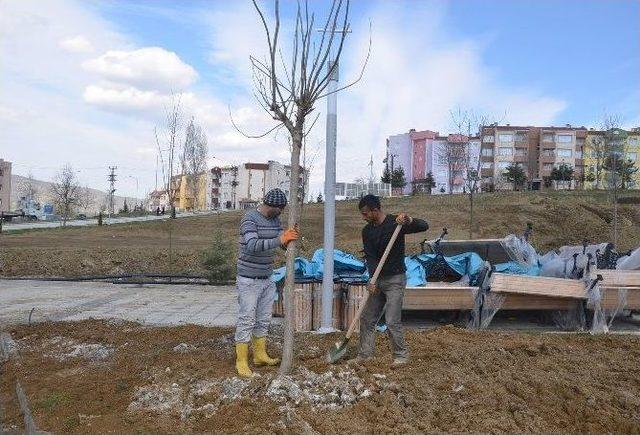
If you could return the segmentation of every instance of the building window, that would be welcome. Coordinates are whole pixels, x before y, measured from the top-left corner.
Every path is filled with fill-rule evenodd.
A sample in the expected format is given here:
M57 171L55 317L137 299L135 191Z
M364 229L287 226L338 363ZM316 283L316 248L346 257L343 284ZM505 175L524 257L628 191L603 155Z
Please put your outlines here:
M481 167L483 169L491 169L493 165L491 162L482 162Z
M542 156L545 157L555 157L555 153L554 150L543 150L542 152Z
M556 136L556 142L561 143L570 143L573 141L573 137L572 135L560 134Z
M553 134L551 133L547 133L543 134L543 142L553 142Z
M558 149L557 152L557 156L560 157L564 158L568 158L572 157L573 153L572 150L566 149Z
M552 170L554 165L551 163L547 163L543 164L543 170L547 171L551 171Z
M508 167L513 162L507 162L503 161L498 163L498 168L500 169L504 169Z
M511 134L500 134L499 137L499 141L502 142L513 142L513 135Z
M518 148L518 149L515 150L515 156L521 156L519 157L525 156L527 155L526 151L527 150Z
M637 161L637 153L635 152L629 152L627 153L626 154L626 159L635 162Z
M499 151L498 155L501 156L509 156L513 155L513 148L507 147L500 147L498 151Z
M493 155L493 148L482 148L482 156L488 157L492 157Z
M486 143L492 143L496 140L495 139L493 135L487 135L483 137L483 142Z
M516 141L519 142L523 142L527 140L527 134L525 133L516 133L515 138Z

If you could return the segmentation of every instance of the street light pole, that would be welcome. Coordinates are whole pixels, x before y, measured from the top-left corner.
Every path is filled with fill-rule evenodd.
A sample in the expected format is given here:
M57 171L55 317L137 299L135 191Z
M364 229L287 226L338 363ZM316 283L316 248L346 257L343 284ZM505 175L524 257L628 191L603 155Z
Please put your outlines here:
M321 326L318 332L325 333L335 331L332 324L333 297L334 287L334 268L335 210L336 164L337 120L337 94L339 75L339 68L338 59L334 58L334 53L330 53L330 57L327 67L331 73L327 90L326 146L325 177L324 190L325 194L324 209L324 244L322 292L322 307ZM347 31L331 30L336 33L351 32ZM320 32L327 32L323 28Z

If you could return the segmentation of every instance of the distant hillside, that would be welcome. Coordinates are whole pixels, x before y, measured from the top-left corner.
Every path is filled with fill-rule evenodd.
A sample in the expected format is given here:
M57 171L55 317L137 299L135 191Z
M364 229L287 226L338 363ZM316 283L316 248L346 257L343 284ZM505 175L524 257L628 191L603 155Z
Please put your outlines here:
M101 207L108 204L108 196L106 192L95 189L89 188L88 195L91 200L89 206L85 209L78 210L78 212L83 212L89 214L97 214ZM18 208L18 200L23 194L28 178L23 176L12 174L11 201L11 209L14 210ZM31 181L37 191L37 200L41 203L52 203L53 199L51 195L51 189L52 183L35 179ZM134 204L136 199L131 197L114 196L114 204L116 211L122 208L126 197L128 205ZM138 198L138 202L142 201Z

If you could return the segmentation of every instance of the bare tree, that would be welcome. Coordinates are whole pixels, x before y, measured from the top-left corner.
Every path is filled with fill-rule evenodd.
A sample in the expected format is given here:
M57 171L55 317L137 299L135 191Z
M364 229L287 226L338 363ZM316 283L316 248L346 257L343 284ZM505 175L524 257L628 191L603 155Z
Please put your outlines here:
M607 170L607 188L610 192L613 205L613 216L612 223L613 241L614 247L617 247L618 233L618 193L620 177L619 176L619 166L624 158L624 138L617 136L620 132L621 119L619 115L611 115L605 113L602 119L601 126L603 133L603 157L601 171Z
M170 106L165 107L165 123L160 129L156 127L154 130L162 174L163 182L164 187L167 193L171 210L171 217L175 218L175 204L176 198L179 193L179 187L180 179L176 180L178 166L176 160L180 155L180 148L181 144L179 136L182 125L183 118L181 102L181 96L176 94L172 95Z
M274 127L260 135L248 137L263 137L280 128L285 128L290 137L291 151L290 203L288 225L295 226L300 218L299 190L300 156L303 140L315 123L308 120L318 100L328 95L327 88L336 71L350 26L349 21L350 0L333 0L321 32L317 32L315 14L309 10L307 1L298 2L290 56L285 57L282 52L280 37L280 5L278 0L274 1L274 22L271 27L257 2L253 0L254 6L261 20L265 32L268 56L262 59L251 56L251 60L256 100L276 123ZM284 374L290 372L293 362L293 312L294 262L298 244L291 241L286 250L286 266L287 272L284 289L285 311L283 355L279 373ZM358 79L332 92L338 92L351 86L361 79L368 60L371 43ZM231 117L233 125L240 130Z
M195 123L192 117L186 129L185 140L182 157L182 173L187 184L186 189L193 201L191 205L192 209L196 210L200 209L199 198L199 194L205 181L206 162L208 151L208 144L207 137L201 126ZM202 208L206 205L202 203Z
M81 188L75 172L70 164L66 164L55 177L51 186L51 193L56 210L63 217L63 226L66 226L66 222L72 215L76 207L80 204Z
M81 189L79 200L79 206L84 211L85 215L91 207L95 204L96 199L93 191L87 186Z
M22 181L19 190L19 196L35 201L37 201L40 193L35 180L31 172L29 172L26 179Z

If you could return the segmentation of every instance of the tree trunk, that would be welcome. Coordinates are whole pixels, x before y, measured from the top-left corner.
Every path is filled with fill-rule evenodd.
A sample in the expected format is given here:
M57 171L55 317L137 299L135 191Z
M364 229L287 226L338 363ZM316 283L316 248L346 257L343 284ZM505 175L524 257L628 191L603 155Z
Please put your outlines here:
M470 201L470 211L469 232L469 240L473 240L473 221L474 223L473 216L473 204L474 206L473 199L473 188L472 190L471 188L469 197Z
M295 274L294 264L297 251L297 242L293 241L288 244L286 252L286 275L284 289L284 309L285 313L284 322L284 334L282 358L279 372L282 376L290 373L293 365L294 333L294 314L293 293L295 282L294 280ZM300 169L299 165L303 134L302 129L295 129L292 135L291 173L290 184L290 193L289 210L288 227L292 227L299 222L300 214L300 209L298 197L299 185L299 177Z

